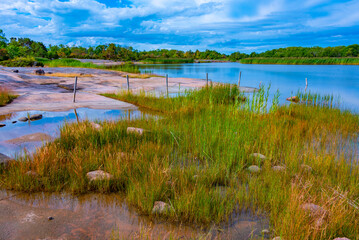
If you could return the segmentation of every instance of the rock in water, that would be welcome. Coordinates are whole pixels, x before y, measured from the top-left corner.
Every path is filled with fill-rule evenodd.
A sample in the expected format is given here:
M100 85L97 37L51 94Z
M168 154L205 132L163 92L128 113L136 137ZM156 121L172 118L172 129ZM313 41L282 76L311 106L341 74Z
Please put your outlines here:
M20 121L24 122L28 121L28 118L26 117L22 117L17 120Z
M45 73L46 72L42 69L38 69L33 72L37 75L44 75Z
M266 158L267 157L259 153L252 153L250 156L253 158L258 158L262 160L265 160Z
M17 121L12 121L12 125L13 124L17 123Z
M299 97L295 96L291 97L290 97L286 99L288 101L295 102L295 103L299 102Z
M168 204L164 202L160 201L156 201L154 204L152 211L152 214L162 214L170 211L173 210L171 206Z
M7 124L0 123L0 128L3 127L7 126L5 125Z
M8 162L12 161L14 160L9 157L5 155L0 153L0 166L5 166L5 167L10 163Z
M128 134L133 133L140 135L143 135L144 131L145 130L141 128L129 127L128 126L127 131Z
M100 180L110 180L114 177L112 175L108 173L101 170L95 170L97 171L92 171L87 173L86 175L90 182Z
M37 120L42 119L43 115L42 117L42 114L35 114L30 116L30 120Z
M248 170L252 173L257 173L261 171L261 168L256 165L250 165L252 166L248 167Z

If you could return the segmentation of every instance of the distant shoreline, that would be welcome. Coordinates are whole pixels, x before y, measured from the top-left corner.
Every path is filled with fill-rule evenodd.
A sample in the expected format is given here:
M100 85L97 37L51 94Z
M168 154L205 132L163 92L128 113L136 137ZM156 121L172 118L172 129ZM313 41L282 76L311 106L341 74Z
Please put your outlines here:
M359 58L246 58L238 61L239 62L243 64L267 64L288 65L359 65Z

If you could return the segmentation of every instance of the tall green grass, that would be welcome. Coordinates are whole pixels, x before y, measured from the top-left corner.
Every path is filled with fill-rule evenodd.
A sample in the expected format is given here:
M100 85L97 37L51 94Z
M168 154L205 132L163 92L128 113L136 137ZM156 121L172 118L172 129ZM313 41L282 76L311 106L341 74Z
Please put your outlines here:
M67 125L61 129L60 138L38 150L34 156L21 158L0 173L0 183L3 188L25 191L69 191L77 193L94 192L117 192L125 196L128 203L136 207L140 213L169 221L194 223L200 225L220 224L232 220L233 213L248 209L268 217L273 236L281 236L285 239L331 239L342 235L355 240L359 234L358 200L359 194L359 165L357 159L357 147L359 120L358 116L329 106L308 104L293 104L286 106L279 106L276 98L269 104L267 89L263 87L252 97L243 102L242 95L234 85L218 85L188 92L183 96L171 98L159 97L143 93L136 95L126 91L108 96L127 101L163 114L159 117L100 123L103 128L94 130L88 122ZM323 216L321 225L316 225L318 218L305 212L300 205L304 203L313 203L321 206L329 213ZM94 183L88 182L86 172L101 169L112 174L115 179ZM160 216L151 214L154 201L164 201L175 209ZM146 129L144 135L131 134L126 131L128 126ZM251 173L247 168L254 164L261 168L260 173ZM285 166L285 172L273 171L272 166ZM250 156L259 152L268 158L262 159ZM302 168L303 164L310 165L312 172ZM25 174L30 170L37 173L36 177ZM327 98L319 97L317 102L322 102ZM300 100L315 98L307 96ZM352 148L345 147L352 142Z
M17 95L14 94L8 89L6 87L0 86L0 107L10 103L16 98L17 98Z
M31 67L35 66L39 67L43 67L45 65L41 62L39 62L33 57L20 57L16 58L4 61L0 61L0 65L8 67Z
M240 63L247 64L273 64L294 65L359 65L359 58L246 58L240 60Z

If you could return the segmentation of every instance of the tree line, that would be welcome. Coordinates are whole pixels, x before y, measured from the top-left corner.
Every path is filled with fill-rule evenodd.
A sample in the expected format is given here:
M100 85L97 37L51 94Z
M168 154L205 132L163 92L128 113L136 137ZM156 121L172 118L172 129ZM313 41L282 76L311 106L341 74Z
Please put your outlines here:
M113 43L87 47L61 45L50 45L47 47L41 42L34 41L28 38L11 38L8 40L5 36L4 32L0 29L0 61L22 57L37 57L53 59L62 58L97 59L117 60L126 61L139 61L147 59L191 59L224 60L237 61L246 58L302 58L333 57L337 58L346 57L359 57L359 45L355 44L347 46L328 47L324 48L320 47L289 47L270 50L260 53L253 52L249 54L239 52L235 52L227 55L213 50L197 51L189 51L161 49L146 51L140 51L130 47L121 46Z

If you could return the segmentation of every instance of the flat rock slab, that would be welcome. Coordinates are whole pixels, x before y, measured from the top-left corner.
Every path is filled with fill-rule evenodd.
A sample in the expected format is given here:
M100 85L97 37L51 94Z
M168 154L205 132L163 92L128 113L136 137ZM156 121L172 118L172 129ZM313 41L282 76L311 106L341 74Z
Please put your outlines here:
M44 141L46 142L51 141L54 139L51 136L44 133L36 133L32 134L26 135L16 138L5 141L7 142L5 143L20 144L28 142L39 142Z

